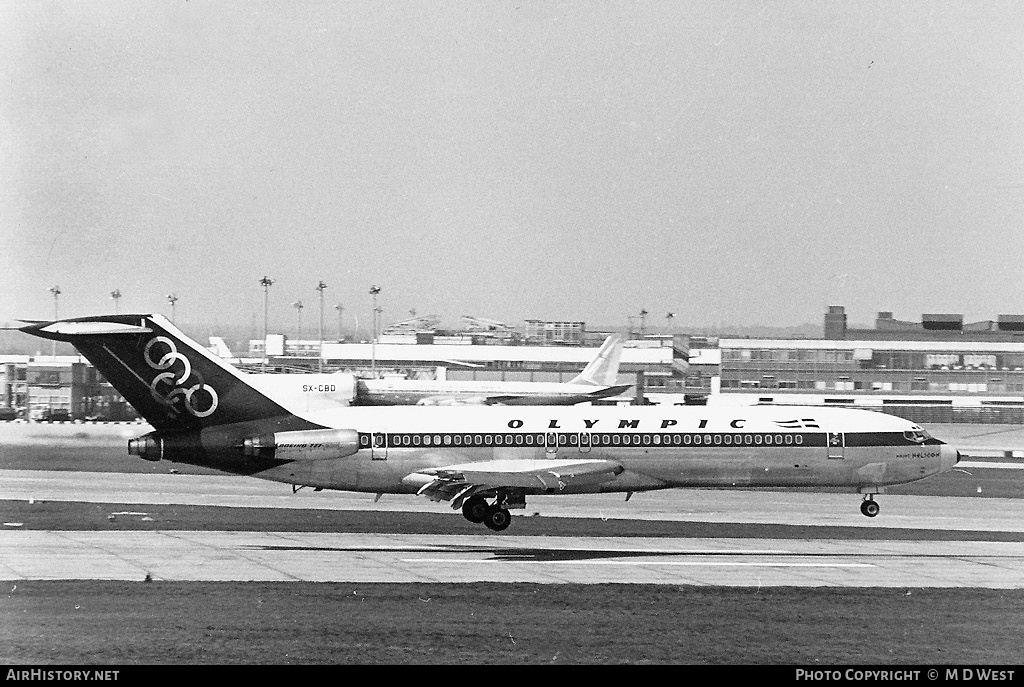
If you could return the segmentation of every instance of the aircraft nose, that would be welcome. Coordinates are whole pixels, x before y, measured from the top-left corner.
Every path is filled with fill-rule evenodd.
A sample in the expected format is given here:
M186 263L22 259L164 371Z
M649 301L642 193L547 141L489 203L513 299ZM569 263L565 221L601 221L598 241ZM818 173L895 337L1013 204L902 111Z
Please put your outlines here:
M953 447L947 444L945 444L940 447L940 460L941 470L944 471L951 469L961 460L961 453Z

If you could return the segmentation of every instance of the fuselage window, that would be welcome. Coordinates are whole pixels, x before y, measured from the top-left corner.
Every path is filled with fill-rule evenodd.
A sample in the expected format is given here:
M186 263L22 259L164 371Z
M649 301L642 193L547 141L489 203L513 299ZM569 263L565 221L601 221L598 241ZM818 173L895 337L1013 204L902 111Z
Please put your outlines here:
M423 438L423 444L426 446L430 446L432 442L431 437L430 435L425 435Z
M460 435L454 435L453 440L455 445L457 446L461 445L462 440L462 436Z
M727 445L731 445L732 441L732 435L725 435L724 438L724 443Z
M661 443L661 435L659 435L655 434L652 439L652 440L655 445L660 445ZM669 441L667 437L666 438L666 442L664 443L669 443Z
M474 435L474 444L478 446L482 445L483 443L482 435Z
M785 444L790 445L792 445L793 441L793 437L791 434L787 434L786 436L785 434Z
M720 434L716 434L713 438L715 446L716 445L720 445L722 442L722 437Z
M505 444L508 445L512 445L513 443L513 436L510 434L506 435L505 436Z
M370 446L369 445L369 437L366 435L361 435L360 438L360 445L364 447Z
M534 438L533 434L529 434L525 435L525 441L527 445L533 445L534 443Z
M712 441L711 435L707 434L704 435L704 443L705 445L709 445L713 442Z
M488 445L492 445L494 439L494 435L486 434L488 435L484 435L484 444L490 446Z
M673 437L673 443L676 445L680 445L682 442L682 436L676 433Z
M650 435L646 433L642 435L642 443L645 445L650 445L651 441L651 437Z
M702 443L702 439L701 435L694 435L693 438L693 442L695 445L699 445Z
M503 444L503 439L501 435L495 435L494 438L494 443L499 446Z
M803 443L803 439L802 435L797 435L794 440L797 445L801 445Z
M743 444L743 436L738 434L734 436L734 444L739 445Z
M620 436L618 435L612 435L612 442L615 446L620 444Z
M567 438L565 434L559 434L558 437L557 443L561 446L565 446L567 443Z
M515 435L515 444L520 446L523 445L524 439L523 435L522 434L519 434Z
M421 439L420 435L413 435L412 439L413 445L418 446L421 444Z
M691 444L692 439L691 435L687 434L686 434L682 436L682 441L684 445L687 445Z
M775 437L775 444L778 445L782 445L783 441L783 436L780 434L776 434Z
M758 434L754 436L754 442L757 446L762 444L762 435Z

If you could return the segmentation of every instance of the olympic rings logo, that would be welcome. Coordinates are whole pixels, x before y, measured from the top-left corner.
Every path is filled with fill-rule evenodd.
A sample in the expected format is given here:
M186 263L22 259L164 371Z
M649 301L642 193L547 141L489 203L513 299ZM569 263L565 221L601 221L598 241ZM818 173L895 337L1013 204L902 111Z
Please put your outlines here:
M203 382L201 375L196 373L197 383L186 388L185 383L193 374L191 362L178 351L172 339L162 336L157 336L147 342L143 354L145 362L154 370L163 372L156 375L149 386L151 395L157 402L166 407L172 414L176 414L175 404L180 397L184 399L184 410L198 418L204 418L210 415L216 410L219 400L216 390ZM157 343L166 345L168 349L158 360L154 360L151 351ZM206 409L197 404L196 394L204 390L209 397ZM180 374L174 369L176 363L180 363ZM165 385L165 391L159 389L160 385Z

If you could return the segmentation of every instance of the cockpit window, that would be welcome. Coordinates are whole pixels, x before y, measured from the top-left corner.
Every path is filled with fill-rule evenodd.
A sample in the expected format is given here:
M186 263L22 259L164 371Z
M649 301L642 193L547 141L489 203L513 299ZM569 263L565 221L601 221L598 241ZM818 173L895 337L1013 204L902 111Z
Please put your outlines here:
M929 437L928 433L925 430L918 428L911 430L907 430L903 432L904 437L909 441L916 443L924 443Z

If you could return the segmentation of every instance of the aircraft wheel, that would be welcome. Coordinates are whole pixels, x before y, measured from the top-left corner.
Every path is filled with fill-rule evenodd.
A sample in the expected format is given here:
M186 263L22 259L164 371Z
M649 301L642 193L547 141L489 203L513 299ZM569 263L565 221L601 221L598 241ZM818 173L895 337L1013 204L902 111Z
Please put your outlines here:
M511 524L511 517L509 511L503 508L496 506L490 506L487 510L483 523L490 529L496 531L503 531Z
M879 505L873 500L864 500L861 505L861 510L862 514L868 517L875 517L879 513L880 509Z
M478 524L484 522L489 507L483 497L475 496L466 500L462 507L462 512L465 518L470 522Z

